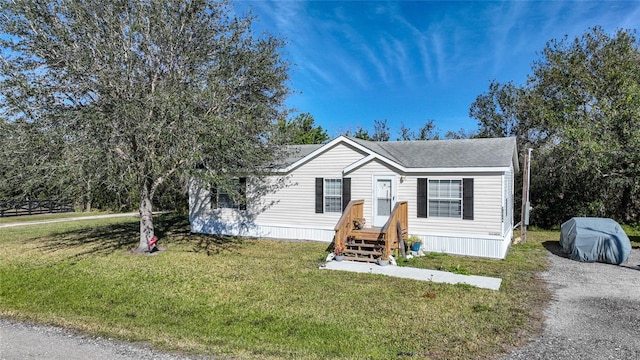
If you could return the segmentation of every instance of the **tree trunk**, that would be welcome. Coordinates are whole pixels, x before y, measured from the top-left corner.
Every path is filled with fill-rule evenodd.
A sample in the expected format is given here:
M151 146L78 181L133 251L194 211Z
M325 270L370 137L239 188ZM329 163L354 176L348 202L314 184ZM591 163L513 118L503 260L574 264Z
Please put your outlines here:
M625 181L626 183L623 190L622 195L620 199L619 206L619 212L622 217L622 221L625 223L631 223L634 218L634 203L632 199L632 185L630 185L630 181Z
M91 212L92 206L92 195L91 182L89 179L87 182L87 186L85 198L86 199L85 206L85 212Z
M146 252L150 251L149 242L154 235L154 230L152 214L152 205L151 200L147 192L145 190L141 196L140 209L139 207L140 217L140 241L138 251L142 252Z

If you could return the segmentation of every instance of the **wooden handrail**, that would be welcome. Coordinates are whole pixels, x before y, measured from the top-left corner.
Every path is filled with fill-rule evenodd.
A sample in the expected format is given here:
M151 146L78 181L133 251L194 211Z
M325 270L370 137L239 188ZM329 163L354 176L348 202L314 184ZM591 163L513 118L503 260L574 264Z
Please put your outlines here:
M381 238L384 242L385 249L385 253L389 254L399 247L399 242L401 238L406 239L408 230L408 202L405 201L396 203L386 223L380 230ZM363 219L363 210L364 200L351 200L345 208L342 215L334 229L335 230L334 245L336 247L346 248L346 240L351 236L356 236L362 232L354 232L354 226L353 222L355 218Z
M351 200L346 207L343 212L343 213L334 230L336 231L334 241L336 246L340 246L343 248L345 247L346 239L350 234L353 229L353 220L357 218L362 219L363 217L363 208L364 200Z
M400 236L406 239L408 228L408 201L396 202L392 213L380 232L384 234L385 244L385 252L391 255L391 251L396 249L399 245Z

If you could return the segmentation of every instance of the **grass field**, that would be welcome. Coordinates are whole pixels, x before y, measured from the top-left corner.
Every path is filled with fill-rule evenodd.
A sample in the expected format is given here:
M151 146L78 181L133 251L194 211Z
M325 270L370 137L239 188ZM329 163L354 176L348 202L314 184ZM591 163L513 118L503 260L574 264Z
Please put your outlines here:
M526 340L541 329L541 310L548 304L549 294L536 275L547 267L545 246L559 239L557 232L530 232L527 244L513 245L506 260L492 260L435 254L410 260L403 265L503 278L500 292L463 285L449 285L372 275L318 270L318 266L325 257L327 244L312 242L286 242L190 235L185 217L164 215L155 220L163 251L153 256L132 254L128 249L137 245L137 219L123 218L80 221L0 229L0 316L63 326L91 334L149 343L158 348L183 352L255 359L388 359L392 358L463 359L487 358L504 352Z

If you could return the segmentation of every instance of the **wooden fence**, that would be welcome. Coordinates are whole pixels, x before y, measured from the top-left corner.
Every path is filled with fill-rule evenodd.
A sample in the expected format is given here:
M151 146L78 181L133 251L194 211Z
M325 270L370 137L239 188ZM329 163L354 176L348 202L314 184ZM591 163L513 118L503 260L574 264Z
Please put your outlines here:
M0 217L5 217L40 214L70 212L74 211L73 202L71 199L49 199L45 200L32 200L15 202L5 201L0 201Z

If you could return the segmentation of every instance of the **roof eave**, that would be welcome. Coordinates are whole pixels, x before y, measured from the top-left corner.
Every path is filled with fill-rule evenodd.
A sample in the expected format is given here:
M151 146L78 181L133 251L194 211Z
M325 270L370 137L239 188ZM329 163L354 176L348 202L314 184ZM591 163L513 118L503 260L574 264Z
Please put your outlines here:
M416 168L406 167L399 164L377 154L373 153L351 164L343 169L343 174L349 173L371 161L376 159L394 168L399 172L406 173L476 173L485 172L502 173L511 171L511 167L507 166L492 166L470 167L454 167L432 168Z

